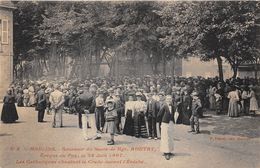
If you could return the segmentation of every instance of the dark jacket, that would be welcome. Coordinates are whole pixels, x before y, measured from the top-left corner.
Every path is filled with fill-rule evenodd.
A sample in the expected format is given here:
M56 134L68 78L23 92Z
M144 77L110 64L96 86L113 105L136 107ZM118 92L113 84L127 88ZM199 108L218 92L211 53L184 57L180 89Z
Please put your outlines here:
M157 115L157 122L169 123L171 121L175 122L174 121L174 114L172 110L172 114L170 111L169 106L165 103L160 110ZM173 110L173 108L171 109Z
M200 99L196 99L198 100L193 100L192 103L192 115L197 116L198 116L199 112L199 110L201 110L202 105Z
M192 102L192 97L189 95L184 95L183 98L183 105L182 103L183 110L181 111L186 112L191 110Z
M90 93L84 93L80 94L77 98L76 103L77 109L79 113L83 113L83 114L85 113L84 110L90 110L91 107L93 102L94 96Z
M46 108L46 104L47 104L45 91L42 89L41 89L37 92L36 99L37 105L36 106L36 110L45 110Z
M147 107L146 114L145 112L146 117L150 117L155 118L157 117L158 110L157 106L158 104L156 100L147 100Z

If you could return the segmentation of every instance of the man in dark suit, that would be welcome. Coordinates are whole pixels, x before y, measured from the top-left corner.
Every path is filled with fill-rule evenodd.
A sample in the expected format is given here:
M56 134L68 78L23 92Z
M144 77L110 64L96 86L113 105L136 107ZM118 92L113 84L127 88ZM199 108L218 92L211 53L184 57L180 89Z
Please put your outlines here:
M40 89L37 93L36 98L37 106L36 104L36 109L38 112L38 122L44 122L43 120L46 107L46 95L44 89L45 89L45 85L41 85L40 88Z
M78 94L79 94L77 98L76 99L76 106L78 114L79 129L80 128L82 128L82 115L87 118L90 111L91 106L93 102L94 96L92 93L86 91L80 90L79 90ZM87 122L87 126L85 127L90 128L90 125L88 120L85 122ZM84 116L85 115L87 116Z
M150 139L154 138L156 141L157 137L156 121L157 117L157 101L152 98L152 93L148 93L147 96L148 96L147 105L146 118L147 116L148 126L149 135L148 139Z

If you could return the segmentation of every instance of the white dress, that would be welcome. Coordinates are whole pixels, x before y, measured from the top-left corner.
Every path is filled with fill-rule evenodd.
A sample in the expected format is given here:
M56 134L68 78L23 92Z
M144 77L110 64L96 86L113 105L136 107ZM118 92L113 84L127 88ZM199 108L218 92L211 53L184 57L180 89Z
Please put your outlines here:
M161 136L160 147L160 151L163 153L173 153L174 149L173 135L174 133L174 126L173 121L168 122L170 123L166 123L162 122L161 125ZM170 111L172 114L171 108Z
M255 92L253 91L251 91L249 95L250 99L250 111L257 111L258 109L258 104L256 99Z

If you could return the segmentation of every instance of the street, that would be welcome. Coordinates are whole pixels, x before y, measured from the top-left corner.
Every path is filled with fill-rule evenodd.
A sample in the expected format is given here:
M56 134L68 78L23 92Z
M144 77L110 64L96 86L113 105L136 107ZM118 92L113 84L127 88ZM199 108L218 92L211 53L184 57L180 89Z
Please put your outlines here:
M77 122L78 120L77 115L71 114L64 114L64 128L51 128L52 116L45 114L45 123L37 123L37 112L32 108L18 107L19 120L13 124L0 124L0 168L30 168L53 167L58 168L77 167L81 168L108 167L144 167L155 168L159 167L190 168L217 168L221 167L234 168L260 168L260 125L259 127L260 116L258 113L256 117L245 116L237 118L229 118L223 115L217 116L210 112L205 113L206 117L200 120L201 126L201 134L196 135L188 133L189 126L181 125L175 125L174 134L175 155L169 160L165 159L159 149L160 144L160 140L153 140L143 139L121 135L115 136L115 146L107 146L106 142L109 138L109 134L102 134L101 140L94 140L86 141L83 139L82 130L78 128ZM91 126L94 127L94 121L92 116ZM89 133L94 135L94 131L92 128Z

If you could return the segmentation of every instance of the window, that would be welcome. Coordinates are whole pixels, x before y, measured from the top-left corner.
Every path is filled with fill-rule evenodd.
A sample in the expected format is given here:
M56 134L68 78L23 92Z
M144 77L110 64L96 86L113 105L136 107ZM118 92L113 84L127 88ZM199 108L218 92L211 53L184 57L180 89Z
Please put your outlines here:
M8 20L4 20L3 18L1 25L2 25L1 29L2 27L2 32L1 36L2 44L8 44Z

